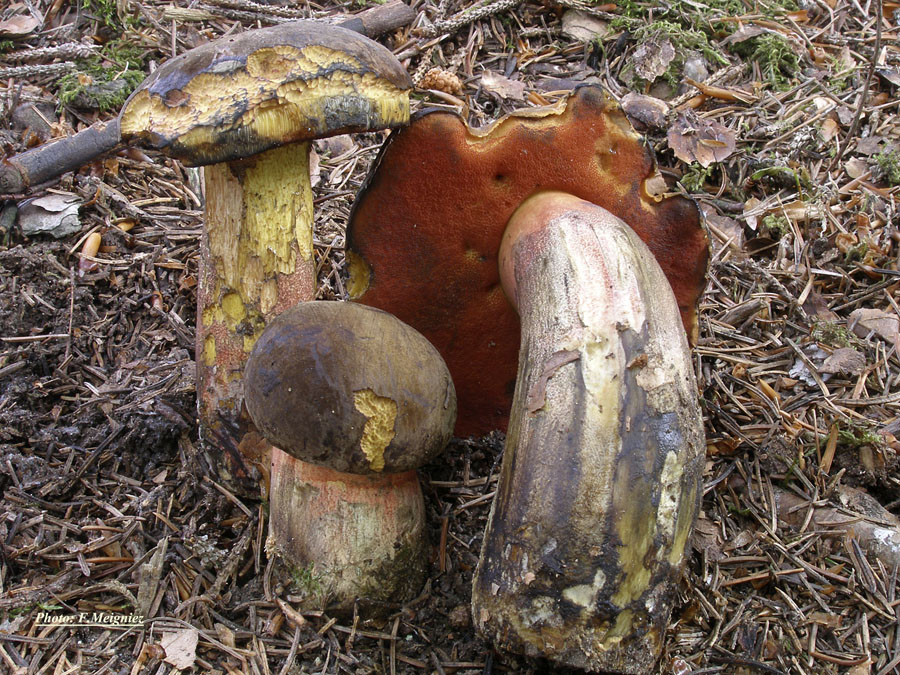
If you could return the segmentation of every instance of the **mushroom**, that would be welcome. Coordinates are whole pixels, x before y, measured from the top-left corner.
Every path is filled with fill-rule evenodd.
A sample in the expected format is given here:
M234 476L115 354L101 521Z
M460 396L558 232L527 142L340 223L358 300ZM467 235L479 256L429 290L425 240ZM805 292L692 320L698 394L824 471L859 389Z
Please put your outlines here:
M305 607L348 611L359 598L375 603L404 602L413 599L422 588L428 558L424 530L424 503L415 470L432 459L450 440L457 412L453 382L440 355L423 336L386 312L354 303L336 302L302 302L271 321L254 346L244 372L247 408L261 434L274 446L267 552L286 562L292 579L302 581Z
M197 339L198 396L201 438L217 449L212 460L224 482L243 494L259 495L259 480L267 476L269 464L269 446L256 434L242 405L242 370L253 344L270 319L300 301L314 299L316 282L312 232L313 206L308 167L308 140L326 136L398 126L408 121L410 77L387 49L351 30L314 22L293 22L215 40L172 59L159 68L127 101L119 118L122 140L154 148L189 165L205 165L206 213L199 264Z
M645 672L659 656L684 559L685 544L697 512L704 443L688 340L697 334L696 306L706 278L707 242L695 204L684 198L666 195L653 158L620 112L598 88L582 87L557 106L510 115L485 130L470 130L458 116L439 112L425 114L390 136L354 208L348 231L353 291L360 302L385 309L423 333L445 357L459 395L458 435L505 427L511 409L500 480L473 586L473 614L479 630L500 647L591 670Z

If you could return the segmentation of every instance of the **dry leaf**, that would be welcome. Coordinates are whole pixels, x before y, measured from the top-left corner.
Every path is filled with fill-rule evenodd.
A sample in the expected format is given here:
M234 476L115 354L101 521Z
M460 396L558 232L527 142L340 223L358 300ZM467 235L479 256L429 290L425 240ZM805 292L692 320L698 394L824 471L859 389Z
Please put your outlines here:
M769 32L767 29L753 25L747 25L736 31L721 41L725 46L739 43L760 35Z
M33 32L40 25L40 21L29 15L17 15L0 22L0 36L5 37L23 37Z
M663 101L654 97L630 92L621 99L621 106L626 115L638 131L648 128L653 129L665 129L669 106Z
M817 369L822 373L853 375L859 374L865 369L866 361L864 356L852 348L839 348L826 358L824 363Z
M199 631L193 627L178 632L165 634L159 642L166 654L164 661L181 670L185 670L194 666L196 658L196 650L199 638Z
M879 153L881 150L881 146L884 138L880 136L869 136L871 137L858 138L855 151L859 154L869 156Z
M821 134L824 141L827 142L831 141L837 134L840 128L838 122L831 117L827 117L823 122L821 126Z
M81 227L78 211L82 203L81 199L75 195L68 195L52 193L45 196L29 200L20 206L18 216L23 235L30 236L37 234L48 234L58 239L80 231Z
M890 68L886 67L881 67L876 69L876 73L881 77L894 86L900 87L900 68L894 67Z
M653 82L658 77L665 73L675 56L675 49L669 40L665 39L660 40L654 39L649 39L637 47L633 55L633 61L635 72L638 76L649 82Z
M852 179L856 179L865 174L868 170L867 164L864 160L857 158L852 158L845 163L844 168L848 176Z
M705 168L730 156L735 151L735 135L730 129L718 123L700 118L690 110L681 113L667 134L668 144L678 158L687 163L698 162Z
M485 89L500 96L505 99L524 100L525 83L515 81L490 71L484 71L482 75L482 84Z
M812 289L803 305L803 309L812 317L824 321L830 321L834 322L839 320L839 316L829 308L827 301L821 294Z
M900 345L900 321L896 314L890 313L878 309L862 308L852 312L848 319L848 327L857 335L864 338L873 332L886 341Z
M561 29L562 34L567 37L585 42L590 42L598 38L605 37L609 31L607 23L584 12L577 10L568 10L563 15Z
M711 520L702 515L697 519L692 536L692 545L697 551L704 551L709 561L713 562L719 560L725 557L722 548L722 540L720 531L717 525Z

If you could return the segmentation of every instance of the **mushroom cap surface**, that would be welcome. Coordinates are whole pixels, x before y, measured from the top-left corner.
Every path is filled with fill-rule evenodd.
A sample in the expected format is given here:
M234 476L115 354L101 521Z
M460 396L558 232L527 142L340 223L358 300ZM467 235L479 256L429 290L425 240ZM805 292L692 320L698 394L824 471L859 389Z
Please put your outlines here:
M267 326L256 343L245 368L245 404L260 433L275 446L294 457L313 464L354 474L393 473L419 468L443 450L451 437L456 415L456 400L453 382L440 354L423 336L388 313L354 303L321 301L300 303L278 316Z
M599 87L580 87L558 105L514 113L483 129L471 129L458 115L435 110L415 117L408 127L395 131L385 144L351 212L347 240L351 264L350 296L365 304L385 309L421 332L442 354L451 372L458 395L459 415L455 434L462 436L506 428L514 390L520 338L519 318L501 288L497 254L509 217L527 197L541 190L559 190L602 206L627 223L652 250L673 288L689 338L694 341L697 331L697 306L705 281L709 245L696 204L680 196L663 197L654 186L666 187L656 169L655 158L618 108Z
M387 128L405 124L409 117L408 94L412 84L407 72L388 49L356 32L320 22L297 21L225 37L197 47L166 62L135 91L123 107L120 120L122 139L155 148L190 165L204 165L247 157L279 145L350 132Z

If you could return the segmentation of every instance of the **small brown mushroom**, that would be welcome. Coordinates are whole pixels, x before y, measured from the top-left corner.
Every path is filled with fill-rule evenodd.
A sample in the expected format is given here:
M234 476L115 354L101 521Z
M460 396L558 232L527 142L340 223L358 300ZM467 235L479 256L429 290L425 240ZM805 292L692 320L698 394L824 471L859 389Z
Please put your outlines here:
M697 332L696 307L706 278L707 242L695 204L681 197L661 195L654 159L622 114L599 89L584 86L556 107L510 115L484 130L471 130L457 115L427 113L391 136L355 205L348 231L353 291L361 302L386 309L422 332L445 357L459 394L457 434L482 433L509 423L501 475L473 588L473 616L480 631L500 647L590 670L645 673L659 656L698 502L704 443L687 339Z
M250 350L268 321L297 302L314 299L313 208L308 162L308 140L326 136L398 126L408 122L410 78L388 49L352 31L330 25L302 21L249 31L202 45L165 63L128 99L119 118L122 140L155 148L190 165L205 165L206 213L199 263L197 346L198 393L201 440L214 449L210 456L223 481L242 494L259 495L259 480L269 472L268 445L255 433L243 408L242 370Z
M289 309L271 322L255 345L245 368L246 405L260 433L274 445L268 551L286 561L296 579L306 579L307 607L348 610L357 599L378 602L403 602L412 599L422 588L427 562L423 499L415 471L444 449L451 436L456 414L455 391L443 359L424 337L386 312L353 303L306 302Z

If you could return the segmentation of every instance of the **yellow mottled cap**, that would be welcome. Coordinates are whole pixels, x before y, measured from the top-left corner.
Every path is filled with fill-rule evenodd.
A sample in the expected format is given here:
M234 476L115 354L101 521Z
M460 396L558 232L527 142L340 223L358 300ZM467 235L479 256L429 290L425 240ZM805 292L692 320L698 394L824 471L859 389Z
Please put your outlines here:
M280 145L343 133L394 127L408 123L410 78L388 49L351 30L316 22L298 21L216 40L170 60L145 81L124 105L120 122L122 139L156 148L191 165L204 165L246 157Z

